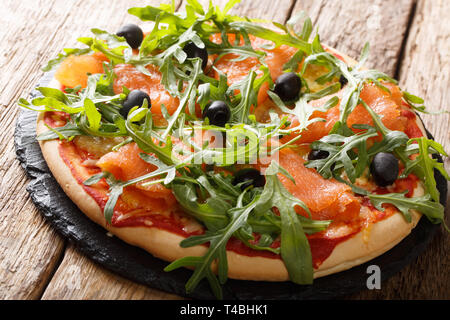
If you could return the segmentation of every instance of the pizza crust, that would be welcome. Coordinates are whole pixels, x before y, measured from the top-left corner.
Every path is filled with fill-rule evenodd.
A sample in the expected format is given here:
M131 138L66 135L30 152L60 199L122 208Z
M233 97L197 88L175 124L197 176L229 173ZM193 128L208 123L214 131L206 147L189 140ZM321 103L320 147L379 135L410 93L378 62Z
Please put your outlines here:
M158 258L168 261L172 261L187 256L202 256L208 249L202 245L188 248L180 248L179 243L185 238L165 230L149 227L114 227L106 224L102 211L97 203L83 188L73 176L70 169L61 157L59 151L59 140L39 141L43 155L53 175L65 192L78 207L92 220L103 227L111 233L129 244L142 248ZM407 236L420 220L421 214L417 212L412 212L412 223L407 223L402 214L398 212L383 220L375 223L345 241L338 244L330 255L314 272L314 279L348 269L368 261L386 252ZM227 251L229 278L246 280L265 281L289 281L289 276L287 270L282 260L255 256L242 255L232 251ZM37 134L47 131L43 119L43 112L37 118ZM344 58L349 65L356 63L353 59L331 48L327 48L331 51L337 53ZM414 196L419 196L423 194L423 188L419 185L414 191ZM426 135L423 125L417 116L417 123L421 130ZM59 88L59 83L54 79L49 86Z

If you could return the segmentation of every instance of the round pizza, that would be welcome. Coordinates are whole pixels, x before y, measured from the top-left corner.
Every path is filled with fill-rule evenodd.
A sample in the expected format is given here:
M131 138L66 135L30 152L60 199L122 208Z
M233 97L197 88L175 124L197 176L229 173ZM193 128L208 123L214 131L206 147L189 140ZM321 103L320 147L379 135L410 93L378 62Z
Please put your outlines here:
M261 281L291 281L298 284L312 284L314 279L354 267L386 252L408 235L423 215L433 223L442 223L445 209L440 203L434 170L450 179L436 156L446 154L440 144L428 138L416 111L427 112L422 99L400 89L395 80L382 72L364 68L370 46L364 46L359 62L321 43L318 35L312 36L312 22L302 11L284 25L227 14L231 6L202 8L196 1L190 1L184 14L177 13L171 5L128 9L129 13L154 24L145 32L138 25L128 24L113 33L92 28L92 36L78 39L85 47L67 49L45 67L45 71L56 70L51 85L37 89L42 95L29 101L20 98L19 105L38 112L37 135L43 155L56 180L82 212L113 235L170 263L164 270L169 271L182 267L192 269L192 276L186 284L186 292L194 290L199 282L206 279L217 297L221 297L221 286L228 278Z

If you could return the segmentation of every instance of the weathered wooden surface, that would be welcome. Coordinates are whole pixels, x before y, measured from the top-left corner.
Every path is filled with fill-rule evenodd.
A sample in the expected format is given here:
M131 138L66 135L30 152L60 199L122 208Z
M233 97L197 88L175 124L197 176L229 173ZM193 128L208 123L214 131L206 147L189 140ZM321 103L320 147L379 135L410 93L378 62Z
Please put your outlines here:
M239 3L228 12L235 15L246 16L253 18L258 18L272 20L277 22L284 23L289 17L293 7L295 3L295 0L286 0L270 1L264 0L252 1L244 0ZM216 0L212 2L221 8L223 8L228 1L229 0ZM198 0L205 8L209 4L209 0ZM180 10L184 10L183 9L187 1L183 1Z
M14 103L23 94L30 91L41 76L40 66L64 47L73 46L77 37L87 34L92 27L114 30L125 22L137 21L126 13L126 8L137 5L155 4L160 1L138 0L82 0L24 1L0 0L0 5L6 13L1 15L0 42L5 49L0 57L0 93L0 127L4 128L0 133L0 277L0 299L130 299L173 299L178 297L133 283L108 271L85 258L70 245L65 248L63 240L51 230L34 207L25 190L27 179L15 158L12 136L18 110ZM318 28L323 41L356 58L366 40L371 43L371 54L368 66L399 76L401 85L411 92L425 97L429 108L435 110L444 109L449 110L450 26L446 21L450 6L448 1L418 1L416 8L413 0L390 1L351 1L299 0L264 1L244 0L231 12L238 14L284 22L299 10L307 10ZM449 271L450 257L448 245L450 236L444 232L440 232L426 253L408 267L385 283L381 290L363 292L347 297L352 299L449 298L450 286ZM449 115L436 117L426 116L424 120L438 141L450 150ZM222 6L226 1L220 0L214 2ZM448 158L445 166L450 169Z
M52 279L43 294L42 299L55 299L59 300L66 299L95 299L126 300L135 299L139 300L146 299L180 299L178 296L150 288L133 282L106 270L79 253L70 245L65 252L65 256L61 264L56 271Z
M448 21L448 14L450 10L450 2L446 0L438 0L434 1L418 1L416 10L399 68L399 76L400 85L406 90L414 93L424 98L429 109L436 111L443 110L450 111L450 25ZM426 293L428 298L437 299L441 298L450 299L450 234L442 228L426 252L418 258L416 262L407 268L399 275L397 288L399 297L422 298ZM429 115L422 116L426 126L437 140L443 145L446 152L450 153L450 113L437 116ZM450 194L447 198L446 223L450 227ZM445 162L446 171L450 173L450 158L446 157Z
M309 0L297 0L293 13L303 10L309 13L314 25L318 29L322 41L327 44L357 59L365 43L369 41L371 48L370 58L367 64L368 68L375 68L394 76L397 64L408 23L412 11L414 0L379 0L371 1L349 0L345 1Z

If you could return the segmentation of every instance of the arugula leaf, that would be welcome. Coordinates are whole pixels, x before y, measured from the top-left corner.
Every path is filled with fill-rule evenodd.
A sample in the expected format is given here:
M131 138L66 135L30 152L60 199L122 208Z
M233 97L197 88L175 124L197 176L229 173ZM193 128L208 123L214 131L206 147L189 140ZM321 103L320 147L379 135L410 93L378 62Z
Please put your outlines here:
M72 123L68 122L67 124L61 127L59 127L53 128L49 127L49 131L42 133L41 134L37 136L37 140L42 141L57 139L63 139L68 140L72 137L78 136L81 135L85 135L85 133L76 125Z
M155 137L152 128L153 128L153 124L151 111L147 108L137 108L132 110L131 109L125 125L129 135L138 146L144 151L149 153L153 153L164 163L168 165L177 164L179 163L177 159L172 156L172 142L169 136L165 141L165 145L161 146L154 142ZM138 113L145 114L145 119L142 125L137 125L133 124L133 118L137 116Z
M292 281L302 284L312 283L313 275L312 259L308 241L302 227L303 223L309 228L314 227L316 232L323 230L329 225L330 221L315 221L298 215L294 209L298 205L309 213L309 210L302 201L294 197L286 190L277 177L276 172L287 172L273 161L266 171L266 185L261 193L256 193L252 200L245 204L244 199L249 191L245 190L237 199L235 205L229 206L225 212L229 220L225 226L214 226L202 235L194 236L184 240L179 244L183 247L189 247L209 242L209 247L206 254L201 257L184 257L166 266L165 271L170 271L182 267L195 267L194 272L186 285L186 292L191 292L203 278L207 278L216 296L222 298L222 293L219 284L223 284L227 278L226 244L232 235L249 240L253 237L244 230L256 221L251 217L258 212L272 212L271 216L276 217L272 211L272 207L277 207L280 213L278 226L281 237L281 250L270 250L274 252L280 252L288 270ZM188 210L194 210L198 217L203 221L219 216L224 217L224 209L213 211L211 204L220 199L217 195L202 203L198 203L194 185L174 183L173 189L176 196L182 206L188 206ZM244 242L251 247L261 250L267 249L273 238L266 234L263 238L263 242L258 245L254 245ZM217 261L219 280L214 275L211 268L213 261ZM270 224L270 220L266 220L266 224Z
M100 128L101 116L91 99L86 98L85 100L84 98L84 104L85 114L88 120L90 129L94 131L96 131Z
M411 215L410 210L416 210L423 214L434 224L442 223L444 218L444 207L438 202L432 201L430 194L419 197L409 198L405 197L406 192L404 193L392 193L377 195L379 194L369 194L367 196L375 207L381 211L385 211L381 204L387 203L392 204L402 212L407 222L411 222Z
M240 196L236 207L229 210L230 222L226 227L215 232L208 232L203 235L191 237L182 241L180 244L181 247L188 247L208 242L210 243L207 253L201 257L185 257L177 260L168 265L164 270L169 271L182 267L195 267L193 274L186 284L186 292L189 293L193 290L203 278L207 278L217 298L221 299L223 294L219 285L225 283L227 276L228 264L226 254L226 244L231 237L245 222L249 215L256 205L258 197L248 204L244 206L241 199L245 196L245 192ZM212 263L217 260L218 262L218 269L219 281L215 276L211 268Z
M175 183L172 186L173 193L178 202L186 212L190 213L191 215L204 223L208 230L215 231L220 229L227 225L228 221L228 218L226 214L229 209L231 209L231 205L219 197L210 197L204 202L199 202L196 192L194 183L185 183L181 184Z
M449 113L449 111L439 111L433 112L428 110L424 104L424 100L421 98L410 93L406 91L402 91L402 97L405 102L412 108L417 111L420 112L427 114L436 115L445 113Z
M450 180L450 175L445 171L444 164L431 156L441 154L445 156L448 156L440 144L430 139L424 137L421 137L408 140L408 146L405 151L408 154L417 154L419 155L412 160L407 159L406 166L402 176L406 176L413 171L420 178L424 180L424 184L427 191L431 196L434 201L439 202L439 192L436 186L436 182L434 174L435 169L443 175L445 179Z
M327 151L329 154L326 158L313 160L306 162L305 166L309 168L315 168L326 180L333 176L332 171L339 165L343 167L350 181L353 182L361 175L364 169L368 166L367 145L367 139L377 136L377 132L374 128L367 125L354 125L355 128L367 130L364 132L358 133L348 137L337 134L331 134L310 144L311 149ZM353 162L356 158L358 157L356 168ZM356 155L354 149L359 150Z
M295 207L299 206L309 214L309 210L305 204L300 200L292 196L285 188L277 177L279 171L286 173L276 162L272 161L266 172L266 185L256 205L256 210L268 210L269 208L276 207L280 213L281 221L281 249L280 253L288 271L291 281L300 284L310 284L313 280L313 273L312 258L309 244L302 226L302 221L299 215L295 212Z

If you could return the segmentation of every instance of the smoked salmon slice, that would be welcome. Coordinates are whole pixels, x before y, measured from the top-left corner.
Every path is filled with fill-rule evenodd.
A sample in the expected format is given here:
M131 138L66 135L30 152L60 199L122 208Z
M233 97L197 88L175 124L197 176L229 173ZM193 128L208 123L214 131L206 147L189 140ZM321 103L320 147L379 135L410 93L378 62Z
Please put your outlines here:
M364 85L360 95L361 99L373 110L380 116L383 123L388 129L393 130L404 131L407 124L407 118L402 115L401 100L401 93L399 88L395 85L387 83L382 84L390 89L390 94L374 84L370 83ZM303 136L296 141L297 144L308 143L318 140L327 135L330 131L335 123L339 120L340 113L339 104L325 112L315 111L311 118L315 118L320 117L326 121L315 122L311 124L300 134ZM372 117L362 105L358 105L349 116L347 124L350 127L355 124L364 124L373 125ZM314 100L308 103L315 108L318 108L327 102L333 96L327 96L320 99ZM290 115L291 127L298 126L298 120L294 116ZM297 132L283 138L282 141L286 142L299 135ZM342 98L342 90L335 95L340 99Z
M87 84L88 74L95 74L104 72L103 66L103 62L108 60L103 53L95 53L91 55L70 56L62 62L55 73L55 77L63 86L71 88L78 86L86 87Z
M146 162L138 155L143 152L134 142L122 146L119 150L110 152L100 158L96 165L102 169L102 171L110 172L116 179L124 181L133 179L156 170L156 166ZM134 207L143 204L151 209L160 211L169 209L176 204L176 200L170 189L166 188L160 183L144 186L142 182L133 186L127 187L125 192L122 195L122 200Z
M289 172L294 179L295 183L282 174L278 174L280 180L286 189L295 197L303 201L309 209L311 213L312 219L319 220L350 221L358 217L360 210L360 203L357 197L353 195L349 186L339 182L334 179L325 179L313 169L306 168L304 165L305 160L297 153L291 149L287 148L280 150L277 160L281 166ZM300 207L296 208L298 213L308 217L307 213L303 211Z
M235 60L240 57L232 52L223 56L214 64L215 68L226 74L229 84L235 83L243 79L253 70L260 76L263 72L259 69L261 65L257 58L254 57L250 57L243 60ZM249 36L252 46L254 50L262 51L266 53L264 60L268 67L272 79L275 80L283 73L283 65L288 62L296 52L297 49L284 45L271 49L264 48L263 45L272 45L272 42L250 35ZM265 82L258 93L258 105L263 103L268 97L267 91L269 87ZM220 34L216 34L210 37L212 42L220 44L222 41ZM235 38L235 34L230 34L228 37L230 43L234 42ZM214 76L218 79L219 75L216 71ZM244 41L241 39L240 45L244 45Z
M114 71L117 77L114 82L114 93L123 93L123 87L127 87L130 91L135 90L140 90L145 92L150 96L152 113L161 114L161 105L164 105L169 114L173 114L179 105L179 99L170 95L168 91L165 90L164 86L161 82L162 76L157 67L153 65L149 65L146 67L151 76L144 74L131 65L129 64L119 64L115 66Z

